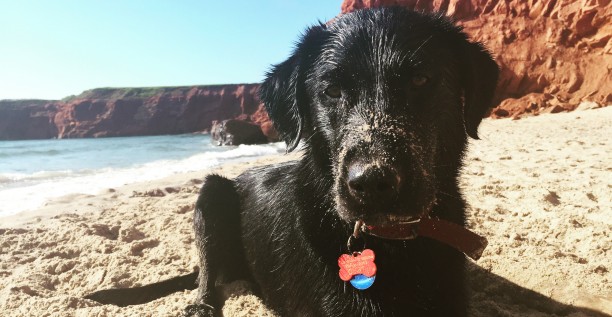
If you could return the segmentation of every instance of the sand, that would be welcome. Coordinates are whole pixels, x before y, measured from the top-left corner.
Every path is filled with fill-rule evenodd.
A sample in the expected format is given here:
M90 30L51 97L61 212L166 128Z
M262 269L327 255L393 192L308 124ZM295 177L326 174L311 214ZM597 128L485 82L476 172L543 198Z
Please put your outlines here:
M484 120L480 130L481 140L471 142L461 182L469 207L469 227L489 238L489 246L480 260L468 265L473 316L604 316L612 314L612 143L612 106L600 109L541 115L517 120ZM82 299L84 295L100 289L138 286L191 272L197 261L191 224L195 199L203 176L212 172L232 177L249 167L296 159L300 154L265 157L252 162L227 165L209 170L178 175L161 180L106 190L100 194L63 197L38 210L0 219L0 316L178 316L184 307L194 300L197 291L179 292L146 304L122 308ZM225 316L274 316L259 299L249 293L229 298L224 308Z

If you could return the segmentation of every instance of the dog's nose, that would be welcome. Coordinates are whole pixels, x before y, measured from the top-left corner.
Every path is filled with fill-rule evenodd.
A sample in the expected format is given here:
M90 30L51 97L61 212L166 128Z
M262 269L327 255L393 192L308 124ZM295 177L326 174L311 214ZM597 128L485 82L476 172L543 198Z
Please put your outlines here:
M348 177L347 181L350 193L364 203L384 203L389 202L396 197L399 190L400 181L400 177L396 170L389 166L370 164L365 164L362 162L355 162L350 165L348 169Z

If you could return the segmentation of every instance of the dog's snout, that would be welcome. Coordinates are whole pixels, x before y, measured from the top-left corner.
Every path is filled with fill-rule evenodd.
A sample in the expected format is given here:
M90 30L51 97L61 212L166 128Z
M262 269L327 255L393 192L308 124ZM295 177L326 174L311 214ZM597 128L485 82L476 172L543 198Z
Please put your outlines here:
M397 196L399 190L400 178L397 172L391 166L383 166L371 164L365 164L361 162L355 162L348 167L348 176L347 181L350 193L364 203L375 203L375 204L388 202Z

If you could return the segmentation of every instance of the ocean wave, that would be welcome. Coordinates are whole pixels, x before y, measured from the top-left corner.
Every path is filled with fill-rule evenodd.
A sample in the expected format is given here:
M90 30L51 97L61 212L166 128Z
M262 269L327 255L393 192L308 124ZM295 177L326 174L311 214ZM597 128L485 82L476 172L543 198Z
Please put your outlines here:
M41 171L30 174L22 173L6 173L0 174L0 184L23 182L31 181L33 182L43 180L66 177L71 176L75 174L75 172L70 170L62 170L58 171Z
M43 171L30 174L21 174L17 173L0 175L0 200L4 203L0 204L0 216L14 214L19 212L38 208L51 199L71 194L97 194L104 189L122 186L128 184L153 180L185 172L189 172L206 169L228 162L234 162L246 160L261 156L282 153L286 147L282 142L264 145L243 145L233 148L218 148L212 151L197 154L183 159L173 160L160 160L124 168L109 168L74 171L70 170L54 171Z
M231 149L218 152L214 151L210 151L194 155L185 159L175 160L161 160L147 163L132 169L132 170L148 174L155 174L159 178L179 173L195 171L205 169L228 162L239 161L261 156L276 154L284 152L285 147L284 143L275 143L264 145L241 145Z
M55 149L43 150L34 150L30 149L16 150L6 150L0 152L0 158L6 158L17 157L21 158L25 156L51 156L58 155L62 153L61 151Z

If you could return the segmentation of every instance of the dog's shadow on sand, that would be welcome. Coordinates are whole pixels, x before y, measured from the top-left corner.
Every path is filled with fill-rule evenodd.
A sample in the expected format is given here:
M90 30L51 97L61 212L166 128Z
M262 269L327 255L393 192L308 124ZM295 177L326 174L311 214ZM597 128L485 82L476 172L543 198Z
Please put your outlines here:
M612 315L590 308L580 307L562 303L529 289L525 288L486 270L471 262L467 263L467 278L470 291L470 316L477 317L516 317L520 316L537 317L543 316L600 317L612 317ZM125 306L143 304L177 291L197 288L196 281L197 271L190 274L135 288L110 289L100 291L90 294L84 297L105 304L110 304L124 307ZM230 292L225 294L228 298L234 295ZM243 290L237 294L244 294Z
M468 285L470 289L470 306L471 304L470 316L480 317L497 316L527 316L531 317L548 316L569 316L573 317L592 316L596 317L603 316L611 317L611 315L590 308L580 307L562 303L529 289L525 288L486 270L470 262L467 266L467 275Z

